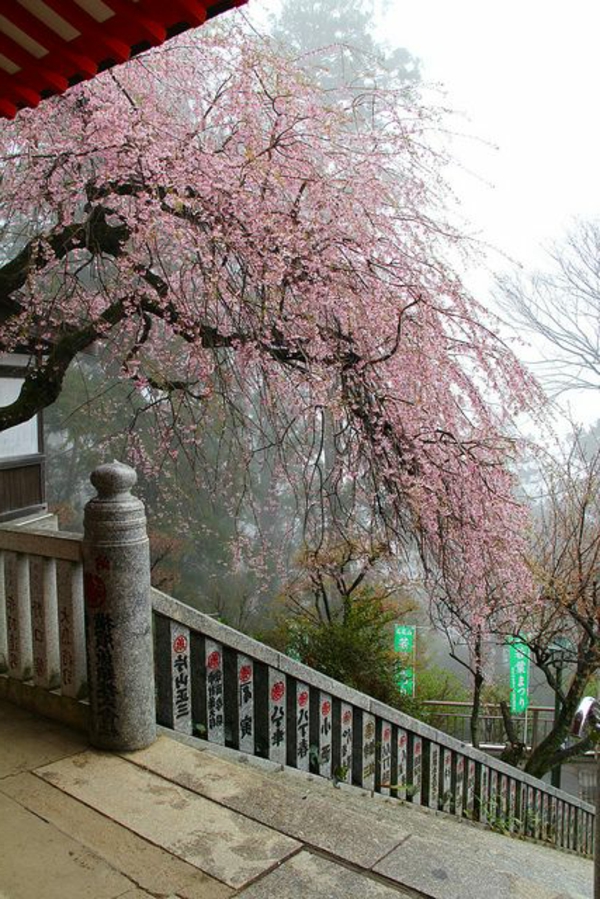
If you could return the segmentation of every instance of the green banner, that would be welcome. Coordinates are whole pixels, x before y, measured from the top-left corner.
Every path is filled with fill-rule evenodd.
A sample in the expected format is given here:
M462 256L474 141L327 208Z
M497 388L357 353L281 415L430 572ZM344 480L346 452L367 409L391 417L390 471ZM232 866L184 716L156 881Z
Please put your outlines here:
M396 625L394 633L394 651L398 653L413 654L415 642L416 627L408 625Z
M399 692L404 695L414 696L415 692L415 684L414 669L411 667L399 669L397 681Z
M510 689L510 705L511 713L516 714L524 713L529 705L529 680L530 658L528 646L516 638L509 642Z
M410 662L414 664L414 658L416 634L416 627L409 625L401 625L397 624L394 630L394 651L399 654L406 656L410 656ZM413 664L404 664L406 665L398 670L397 682L400 693L411 696L415 696L415 672Z

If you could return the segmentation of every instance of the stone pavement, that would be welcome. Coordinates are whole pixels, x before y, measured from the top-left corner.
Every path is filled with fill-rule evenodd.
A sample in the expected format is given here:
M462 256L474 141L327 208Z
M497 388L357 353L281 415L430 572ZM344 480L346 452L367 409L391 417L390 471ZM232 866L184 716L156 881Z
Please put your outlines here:
M257 899L394 899L405 897L453 899L592 899L592 864L573 855L486 831L473 825L349 788L335 788L330 783L195 740L176 741L165 735L147 750L117 756L90 750L81 735L0 700L0 899L158 899L225 899L232 896Z

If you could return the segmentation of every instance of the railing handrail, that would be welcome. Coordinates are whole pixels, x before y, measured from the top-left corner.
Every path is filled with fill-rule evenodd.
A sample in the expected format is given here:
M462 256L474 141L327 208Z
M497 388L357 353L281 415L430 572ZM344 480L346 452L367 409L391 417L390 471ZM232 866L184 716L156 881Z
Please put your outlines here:
M427 700L423 700L422 705L429 707L449 707L472 708L473 703L469 701ZM554 706L536 706L530 705L526 713L541 712L547 712L554 713ZM481 709L500 708L500 703L494 702L481 702Z
M78 562L82 561L82 546L83 538L81 534L62 531L53 531L43 528L15 527L9 524L0 524L0 551L14 552L47 558L52 558L63 561Z
M593 806L473 747L427 724L364 694L263 644L152 587L151 600L154 611L206 636L264 663L310 686L330 694L362 710L409 731L444 748L457 752L470 759L511 778L587 812L594 813Z

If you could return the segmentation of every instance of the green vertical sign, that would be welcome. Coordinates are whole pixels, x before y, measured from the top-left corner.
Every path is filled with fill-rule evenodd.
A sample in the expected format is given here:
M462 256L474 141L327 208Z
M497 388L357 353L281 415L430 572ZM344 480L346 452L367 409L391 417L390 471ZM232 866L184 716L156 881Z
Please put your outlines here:
M410 696L414 696L415 687L414 668L411 667L398 670L397 685L401 694Z
M510 703L511 713L518 714L525 712L529 705L529 678L530 660L529 647L516 637L509 642L510 694Z
M396 653L411 654L414 652L415 637L416 630L415 626L405 625L396 625L394 633L394 650Z
M411 657L411 664L399 669L397 682L400 693L405 695L414 696L415 690L415 678L414 661L416 630L416 626L404 625L396 625L394 632L394 650L396 653Z

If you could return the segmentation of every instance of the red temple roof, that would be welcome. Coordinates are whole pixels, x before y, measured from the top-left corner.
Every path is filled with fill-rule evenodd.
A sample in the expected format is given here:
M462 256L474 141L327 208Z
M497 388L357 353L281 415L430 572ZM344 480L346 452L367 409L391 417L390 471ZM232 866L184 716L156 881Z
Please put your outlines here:
M244 4L247 0L0 0L0 118L13 118L20 108L37 106L41 99L64 92L67 88L166 40L227 10Z

